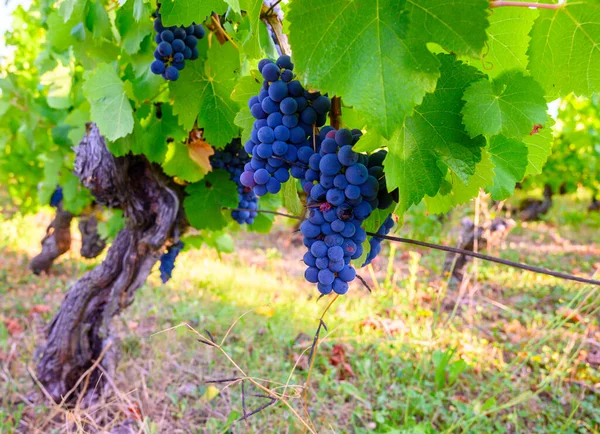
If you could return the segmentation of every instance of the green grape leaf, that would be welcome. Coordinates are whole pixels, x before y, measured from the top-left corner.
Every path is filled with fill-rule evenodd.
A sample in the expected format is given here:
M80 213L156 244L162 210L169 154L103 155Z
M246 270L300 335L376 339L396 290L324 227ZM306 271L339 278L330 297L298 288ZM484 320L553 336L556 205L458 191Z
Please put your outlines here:
M200 180L208 173L190 157L188 146L180 141L174 141L168 144L168 149L163 164L163 169L166 174L171 176L175 176L183 180L190 182L196 182Z
M58 13L63 19L65 23L69 21L72 17L75 19L80 19L83 14L87 4L89 0L63 0L59 6Z
M66 109L72 106L70 94L72 86L71 70L68 66L64 66L59 63L52 71L48 71L40 77L40 83L43 85L49 86L47 97L47 101L49 106L56 109Z
M160 12L162 20L164 26L190 26L194 21L197 25L203 22L214 12L221 15L227 8L227 4L222 0L165 0L161 2Z
M527 147L528 151L528 164L525 175L536 175L542 173L542 169L552 151L553 134L552 129L555 122L549 115L546 125L537 132L533 131L529 135L524 137L523 141Z
M303 206L299 198L298 193L298 187L297 183L295 179L291 178L288 182L283 183L282 188L283 206L292 214L296 216L300 216L303 214L304 210Z
M509 138L520 138L530 133L534 125L544 123L547 118L546 111L547 107L543 89L533 78L529 77L518 71L510 71L504 73L491 82L486 78L473 83L466 91L464 95L465 105L463 109L464 121L467 130L473 138L481 134L489 136L501 134Z
M235 125L236 125L242 129L241 137L242 143L246 143L251 138L251 134L255 119L252 115L250 111L246 106L242 106L241 110L236 114L234 121Z
M387 144L389 151L384 161L384 165L388 190L393 190L399 186L399 202L396 213L401 214L413 204L419 203L425 195L431 196L435 195L445 174L437 167L438 159L434 151L420 145L418 140L404 122L402 129L395 134Z
M184 201L184 207L189 224L197 229L220 230L224 228L230 220L230 211L221 209L224 207L236 207L238 203L237 185L229 179L229 173L223 170L216 170L209 174L201 181L186 187L187 196Z
M69 171L63 171L60 175L60 184L63 190L64 205L64 209L76 215L81 214L84 209L91 204L93 198L90 192L81 185L79 178Z
M249 75L241 77L237 80L231 96L232 100L240 104L240 106L247 106L248 100L253 96L257 96L262 88L262 77L258 70L252 70Z
M444 195L440 190L434 197L425 196L425 201L428 212L435 214L443 214L449 212L454 206L467 203L473 198L477 196L480 190L492 185L494 180L494 166L491 160L489 153L484 149L482 153L481 161L476 165L475 172L469 179L465 185L458 177L449 171L446 178L452 189Z
M405 210L422 199L424 195L432 196L436 194L445 175L444 165L449 167L465 184L475 171L476 164L480 161L481 147L485 145L485 139L481 136L471 139L465 130L462 123L463 93L473 81L482 76L476 69L457 61L450 55L440 55L441 73L435 92L426 96L421 105L416 108L414 114L405 120L399 134L388 143L389 152L384 164L388 189L392 190L398 187L400 191L400 210Z
M241 9L245 10L248 18L250 22L250 26L252 31L252 35L243 45L246 55L251 58L257 58L261 56L260 31L264 26L263 22L261 20L261 12L263 5L263 0L241 0Z
M143 102L147 100L152 100L159 92L160 87L165 81L161 76L153 73L148 66L141 75L131 80L133 93L135 98L138 102Z
M495 78L504 71L517 68L523 70L527 69L528 60L527 51L530 40L529 33L538 14L539 10L513 7L494 8L489 17L490 26L487 30L488 38L486 54L480 61L472 63L484 72L491 78Z
M410 19L411 31L427 42L434 42L444 47L447 51L455 53L476 56L480 53L486 40L486 29L488 25L487 17L489 4L489 0L455 0L450 3L446 0L407 0L407 8L410 13Z
M134 5L134 1L130 0L126 4L117 11L116 26L122 38L122 48L129 54L133 54L138 52L140 48L140 45L144 39L153 32L152 21L148 19L144 20L136 21L133 11ZM149 15L149 8L146 6L147 15Z
M248 225L248 229L258 233L269 233L274 223L275 215L267 213L261 213L259 212L251 225ZM259 198L258 206L259 210L268 210L275 211L282 206L281 195L277 194L277 195L268 194ZM282 189L286 187L287 184L294 184L293 180L290 181L282 185Z
M179 117L180 124L187 130L191 130L196 120L199 127L204 129L204 138L212 145L219 148L223 147L238 135L238 128L233 121L239 109L238 104L230 99L240 65L238 52L229 42L222 46L215 44L210 48L206 62L192 62L181 72L179 80L173 83L171 87L171 92L174 102L174 111Z
M236 115L234 121L235 124L242 129L242 144L249 140L255 119L251 114L247 104L249 99L253 96L257 96L262 86L262 77L258 71L259 70L252 70L248 76L241 77L236 84L230 98L238 103L240 107L240 111Z
M90 7L86 19L86 27L92 34L93 38L100 38L104 36L110 37L110 22L109 17L101 1L102 0L97 0L90 3Z
M287 17L290 21L290 42L293 48L296 70L308 84L332 95L342 96L345 103L360 111L370 126L374 128L385 138L391 138L402 122L422 100L426 92L433 92L438 76L439 61L428 51L424 42L408 35L409 18L405 8L405 0L356 0L350 2L346 0L293 0Z
M530 33L531 41L528 52L529 56L529 69L532 75L544 88L549 95L556 96L564 96L572 92L581 95L590 95L600 90L600 15L600 5L597 1L575 2L568 1L563 7L553 10L541 9Z
M41 206L49 204L51 197L59 183L59 175L60 171L63 167L63 155L59 152L48 152L50 153L40 155L39 159L45 164L43 169L44 175L43 181L38 190L38 200Z
M502 200L511 196L514 192L515 184L523 179L528 163L528 153L527 146L522 142L499 135L491 138L489 143L488 150L491 156L491 160L495 167L495 173L494 184L490 189L493 200Z
M134 127L134 131L131 135L119 140L115 145L118 147L110 146L111 151L117 155L124 155L130 152L137 154L143 154L147 157L149 161L160 163L164 160L168 149L167 138L171 138L176 142L181 142L188 136L185 132L178 124L177 119L172 113L171 107L166 103L161 106L161 117L156 116L154 110L149 117L150 111L147 105L146 110L140 109L136 112L136 122ZM190 165L194 174L198 173L195 167ZM174 161L178 161L176 157L176 153L173 154ZM184 163L181 167L187 167ZM168 165L169 171L172 165ZM173 147L173 151L178 150ZM182 175L182 180L186 177Z
M391 207L385 210L376 209L372 212L370 216L364 221L362 225L363 229L367 232L371 232L376 233L390 214L392 213L393 209ZM357 268L362 267L366 260L371 248L370 240L374 237L368 236L366 240L362 244L363 248L363 252L359 258L353 261L353 265Z
M134 123L132 107L125 92L124 84L115 71L114 67L109 64L100 64L88 77L83 86L83 92L91 105L91 117L97 124L100 130L105 137L112 141L118 138L123 137L132 132Z

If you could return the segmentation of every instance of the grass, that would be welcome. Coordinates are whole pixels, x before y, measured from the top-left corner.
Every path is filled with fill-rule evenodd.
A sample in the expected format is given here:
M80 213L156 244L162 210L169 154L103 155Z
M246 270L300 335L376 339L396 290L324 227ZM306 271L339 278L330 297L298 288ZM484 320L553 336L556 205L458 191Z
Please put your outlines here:
M304 425L282 401L243 422L234 423L242 415L241 384L206 382L240 375L222 351L200 343L190 328L177 326L185 322L206 336L209 330L218 342L230 331L221 349L255 381L278 392L277 383L290 383L288 404L318 433L433 433L442 432L497 433L600 433L600 371L599 289L481 262L471 270L471 282L464 290L448 289L446 277L440 277L444 256L439 252L418 251L402 245L388 246L370 269L360 271L373 289L371 296L358 282L332 305L325 318L328 331L318 350L311 376L308 418L298 395L309 371L307 352L328 299L317 301L316 290L302 279L302 249L284 221L268 236L238 233L236 254L219 256L208 248L186 252L179 257L173 280L162 286L156 272L138 292L135 304L115 321L121 341L122 356L117 375L103 401L90 408L58 408L44 398L31 376L35 346L43 340L43 326L50 320L70 284L99 261L85 261L78 256L76 246L57 263L49 276L35 277L27 269L28 260L36 252L50 215L43 213L0 220L0 433L26 432L31 433L109 432L113 427L130 425L138 433L302 433ZM598 246L593 244L600 221L595 215L574 221L570 214L579 203L577 197L561 199L546 222L518 225L497 255L563 271L589 275L600 268ZM442 226L432 217L419 216L409 221L426 220L426 230L410 224L400 233L453 245L458 214ZM245 382L246 406L249 411L267 403L253 383Z

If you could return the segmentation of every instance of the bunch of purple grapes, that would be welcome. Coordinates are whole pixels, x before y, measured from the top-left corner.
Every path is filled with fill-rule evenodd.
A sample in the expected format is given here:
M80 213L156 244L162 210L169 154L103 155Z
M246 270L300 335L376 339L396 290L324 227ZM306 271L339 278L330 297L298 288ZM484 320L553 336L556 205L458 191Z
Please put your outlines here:
M242 147L239 139L235 139L222 150L215 150L214 155L210 157L211 164L213 168L227 170L230 174L230 179L235 182L238 187L239 209L231 212L232 218L240 224L252 224L257 215L258 203L258 197L253 193L252 189L241 184L240 179L244 166L250 159L248 155Z
M381 251L381 244L384 238L372 237L369 241L370 246L370 250L364 263L362 267L369 265ZM393 227L395 223L391 214L390 213L386 219L377 231L377 235L387 235Z
M175 244L171 245L167 250L167 252L162 255L160 259L160 265L159 270L161 279L163 283L167 283L171 279L173 270L175 265L175 261L178 255L185 245L180 241Z
M304 245L310 249L304 256L304 262L308 267L305 272L305 278L312 283L316 283L321 294L335 293L344 295L348 290L348 283L355 279L356 273L350 261L359 258L363 251L362 244L366 239L366 233L362 227L362 223L378 205L379 181L369 174L367 167L368 159L367 155L355 153L352 148L361 136L360 131L344 129L337 130L327 127L322 130L324 136L319 151L310 156L302 187L308 194L307 205L310 209L309 217L301 225L300 229L304 237Z
M198 58L199 54L197 47L198 39L202 39L205 35L205 28L200 24L193 24L187 27L182 27L172 26L167 28L163 26L160 15L154 20L154 28L156 32L155 40L158 45L154 53L155 60L151 65L151 71L155 74L160 75L167 80L176 81L179 76L179 71L183 70L185 65L185 60L194 60Z
M397 188L391 192L388 192L383 166L383 162L387 154L387 150L379 150L369 156L367 166L370 174L379 181L378 202L377 208L384 210L389 208L394 202L399 202L399 191Z
M314 153L317 137L313 137L315 128L324 125L327 119L327 114L331 107L331 100L317 92L307 92L298 80L294 80L293 65L289 56L283 55L275 62L268 59L261 60L258 67L264 79L263 87L258 96L250 98L248 105L255 120L251 136L244 146L246 152L252 156L241 177L242 185L253 189L255 195L262 196L268 192L274 194L280 191L282 183L287 182L291 175L298 179L302 179L307 169L308 158Z

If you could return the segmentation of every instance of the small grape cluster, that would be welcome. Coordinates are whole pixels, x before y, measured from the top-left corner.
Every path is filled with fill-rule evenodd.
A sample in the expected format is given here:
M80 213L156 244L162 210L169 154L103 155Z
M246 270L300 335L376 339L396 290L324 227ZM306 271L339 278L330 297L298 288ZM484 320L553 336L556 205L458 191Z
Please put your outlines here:
M306 280L317 285L322 294L336 293L343 294L348 291L348 283L355 279L356 272L350 263L361 256L363 251L362 244L366 239L366 233L362 227L363 220L367 219L377 205L379 182L369 174L367 167L368 159L367 155L355 153L352 147L361 137L360 131L344 129L336 130L331 127L326 127L321 131L325 136L318 151L309 158L309 168L304 175L303 188L308 194L307 205L310 209L309 217L301 224L300 229L304 237L304 244L309 250L304 257L304 262L308 267L305 272Z
M381 251L381 243L384 238L372 237L369 241L370 246L370 250L364 263L362 267L369 265ZM377 231L377 235L387 235L391 230L395 224L391 213L386 219Z
M187 27L182 27L173 26L164 28L160 15L154 20L154 28L156 32L155 40L157 47L154 53L155 60L151 65L151 71L155 74L160 75L167 80L176 81L179 76L179 71L183 70L185 65L185 60L194 60L198 58L199 54L197 47L197 42L205 36L205 28L200 24L193 24Z
M63 200L63 191L61 186L57 186L50 199L50 206L57 208L62 200Z
M275 62L266 58L260 61L258 67L264 79L263 86L258 96L250 98L248 105L255 120L251 136L244 146L246 153L253 155L241 176L242 185L253 189L255 195L262 196L268 193L274 194L280 191L282 183L288 181L290 174L297 179L302 179L307 169L308 158L313 154L316 139L313 135L314 128L324 125L327 119L327 114L331 107L331 100L317 92L308 92L295 77L293 71L294 66L289 56L283 55Z
M214 155L210 157L211 164L213 168L227 170L230 174L230 179L235 182L238 187L239 209L231 212L232 218L240 224L252 224L257 215L258 203L258 197L253 193L252 189L241 184L240 177L243 171L245 165L251 159L242 147L239 139L235 139L222 150L215 150Z
M167 250L167 252L162 255L160 259L160 265L159 270L161 279L163 283L167 283L171 279L173 270L175 265L175 261L178 255L185 245L182 241L178 241L178 242L170 246Z
M394 202L398 202L399 198L399 191L397 188L391 192L388 192L384 173L383 162L387 154L387 150L379 150L369 156L368 165L369 174L377 179L379 183L378 200L377 208L385 210L391 206Z

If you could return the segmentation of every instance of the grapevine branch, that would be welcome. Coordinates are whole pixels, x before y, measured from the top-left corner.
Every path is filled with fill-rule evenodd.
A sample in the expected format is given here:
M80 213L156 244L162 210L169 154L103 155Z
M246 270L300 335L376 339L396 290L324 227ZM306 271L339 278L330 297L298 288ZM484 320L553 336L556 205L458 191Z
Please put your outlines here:
M410 239L385 235L380 235L367 231L367 235L392 241L411 244L423 247L471 256L476 258L517 268L536 273L548 275L562 279L574 281L600 286L600 281L591 279L584 278L564 273L557 272L538 267L528 265L495 257L463 249L439 245Z
M548 4L533 2L508 1L507 1L490 1L490 8L505 7L503 6L522 7L543 9L554 9L554 10L562 8L565 4Z

